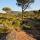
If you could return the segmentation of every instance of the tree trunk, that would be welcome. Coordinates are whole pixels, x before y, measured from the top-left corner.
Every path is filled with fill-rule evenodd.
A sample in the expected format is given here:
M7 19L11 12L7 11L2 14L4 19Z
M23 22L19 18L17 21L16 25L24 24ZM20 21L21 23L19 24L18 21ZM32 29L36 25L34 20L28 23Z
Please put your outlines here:
M23 8L23 4L22 7L22 21L23 19L23 15L24 11Z

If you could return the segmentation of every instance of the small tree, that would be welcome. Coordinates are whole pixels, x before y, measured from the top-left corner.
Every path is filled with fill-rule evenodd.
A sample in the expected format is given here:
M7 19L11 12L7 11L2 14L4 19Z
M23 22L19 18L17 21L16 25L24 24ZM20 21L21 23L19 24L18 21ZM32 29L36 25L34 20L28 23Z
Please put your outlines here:
M7 13L11 11L11 8L7 7L5 7L1 10L8 12Z
M23 18L24 9L25 11L27 7L28 8L30 4L34 2L34 0L15 0L17 1L17 5L20 6L21 6L22 10L22 20Z

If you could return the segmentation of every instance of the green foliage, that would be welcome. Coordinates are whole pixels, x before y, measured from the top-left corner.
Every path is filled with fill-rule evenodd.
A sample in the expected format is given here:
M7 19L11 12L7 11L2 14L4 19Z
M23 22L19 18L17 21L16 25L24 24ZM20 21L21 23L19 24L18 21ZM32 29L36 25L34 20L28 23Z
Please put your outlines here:
M23 19L23 15L24 11L28 8L30 4L34 3L34 0L15 0L17 1L17 5L21 7L22 9L22 21Z
M11 11L11 8L7 7L5 7L1 10L6 11Z
M19 7L20 6L21 6L23 11L24 10L29 6L29 4L34 2L34 0L16 0Z
M33 13L24 13L23 16L23 20L22 19L22 14L14 15L16 14L7 13L5 14L0 14L0 24L6 25L5 26L5 27L0 29L0 32L5 32L5 30L6 30L9 28L13 28L20 27L20 29L22 25L22 27L25 26L23 27L31 29L32 28L32 24L34 24L34 22L30 24L26 24L28 25L24 24L26 25L23 24L23 25L20 24L24 19L29 19L27 18L36 19L34 18L39 19L40 19L40 14L38 15L37 13L36 15ZM36 23L36 22L35 21L35 23ZM6 28L7 26L7 29Z
M20 25L20 20L17 19L16 15L12 14L0 14L0 24L4 24L5 25L4 30L2 27L0 30L1 33L3 31L4 33L6 29L7 31L6 27L9 28L13 28L21 26ZM13 24L11 23L16 22Z

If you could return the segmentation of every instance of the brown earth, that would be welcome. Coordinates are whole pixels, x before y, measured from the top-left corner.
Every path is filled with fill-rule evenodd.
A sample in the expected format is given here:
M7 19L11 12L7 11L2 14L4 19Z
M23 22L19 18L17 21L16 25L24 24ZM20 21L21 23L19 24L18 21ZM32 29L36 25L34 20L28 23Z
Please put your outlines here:
M34 35L29 35L29 33L27 33L21 30L17 29L13 29L13 31L11 28L11 32L7 35L6 39L9 40L37 40L32 36Z

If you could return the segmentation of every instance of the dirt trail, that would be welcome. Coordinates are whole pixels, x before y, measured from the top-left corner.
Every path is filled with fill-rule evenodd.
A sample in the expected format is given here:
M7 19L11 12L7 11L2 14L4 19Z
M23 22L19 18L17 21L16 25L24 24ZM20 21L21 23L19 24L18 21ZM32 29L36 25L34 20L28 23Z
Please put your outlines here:
M31 36L27 33L25 33L25 32L18 29L15 30L14 28L12 31L11 29L11 32L7 35L6 40L37 40Z

